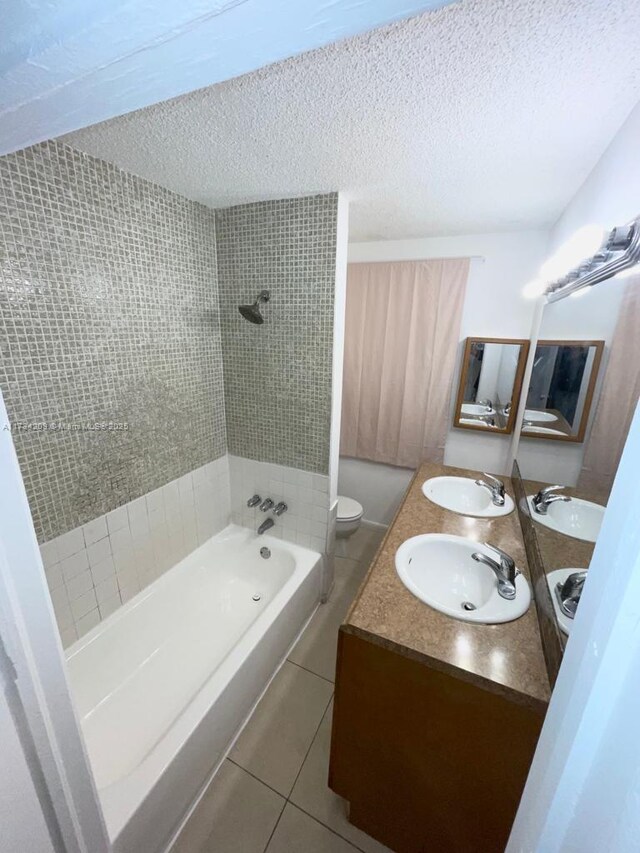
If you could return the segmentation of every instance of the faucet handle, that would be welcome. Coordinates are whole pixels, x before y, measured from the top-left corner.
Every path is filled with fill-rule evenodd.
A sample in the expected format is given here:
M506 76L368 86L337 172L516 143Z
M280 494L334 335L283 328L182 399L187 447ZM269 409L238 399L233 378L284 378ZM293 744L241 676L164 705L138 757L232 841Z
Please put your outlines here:
M254 494L251 498L247 500L247 506L251 508L257 506L261 501L262 500L260 495L256 494Z
M277 516L281 515L288 510L288 506L284 501L280 501L273 509L273 513Z
M260 505L260 510L264 512L266 512L274 506L274 501L270 498L266 498Z
M544 497L552 492L557 491L564 490L566 487L562 485L550 485L539 490L535 497Z
M510 572L515 574L515 561L509 554L500 548L486 541L483 545L494 552L500 557L500 561L504 568Z
M504 482L490 474L483 472L483 476L494 486L504 492Z

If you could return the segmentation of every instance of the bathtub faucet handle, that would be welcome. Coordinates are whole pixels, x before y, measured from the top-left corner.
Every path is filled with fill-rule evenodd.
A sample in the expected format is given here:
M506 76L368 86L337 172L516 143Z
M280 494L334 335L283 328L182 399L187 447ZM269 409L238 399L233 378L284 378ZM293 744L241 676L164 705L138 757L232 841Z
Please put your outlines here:
M270 498L265 498L267 499L263 500L260 506L260 510L264 512L266 512L274 506L274 501Z
M283 500L277 504L273 510L274 514L277 516L281 515L289 509L287 505Z
M247 506L251 508L256 506L261 502L261 498L259 494L255 494L248 500L247 501Z

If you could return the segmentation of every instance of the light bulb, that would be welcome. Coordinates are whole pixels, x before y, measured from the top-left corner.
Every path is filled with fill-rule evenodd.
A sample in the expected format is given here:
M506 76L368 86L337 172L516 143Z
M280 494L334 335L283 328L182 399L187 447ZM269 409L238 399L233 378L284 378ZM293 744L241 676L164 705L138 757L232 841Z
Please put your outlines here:
M566 275L583 261L596 253L603 243L607 232L602 226L591 224L579 229L564 243L558 249L542 266L540 272L541 277L549 281L554 281Z

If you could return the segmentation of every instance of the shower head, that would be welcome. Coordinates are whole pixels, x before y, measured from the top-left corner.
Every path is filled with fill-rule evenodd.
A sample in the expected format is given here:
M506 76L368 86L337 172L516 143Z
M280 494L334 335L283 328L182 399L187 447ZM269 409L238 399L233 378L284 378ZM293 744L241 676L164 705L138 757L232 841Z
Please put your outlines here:
M241 305L239 307L239 312L245 319L254 324L264 324L264 319L260 310L261 303L267 303L270 299L270 292L266 290L261 291L256 300L253 304Z

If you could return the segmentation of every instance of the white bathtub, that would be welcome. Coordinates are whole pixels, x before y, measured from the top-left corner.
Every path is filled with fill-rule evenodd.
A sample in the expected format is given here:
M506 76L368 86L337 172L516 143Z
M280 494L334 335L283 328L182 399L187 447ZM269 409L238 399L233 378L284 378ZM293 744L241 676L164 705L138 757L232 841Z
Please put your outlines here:
M67 653L68 668L89 755L114 850L123 853L154 853L163 849L230 746L268 682L317 605L322 589L322 557L314 551L231 525L196 550L72 646ZM260 549L270 548L270 559L261 558Z

